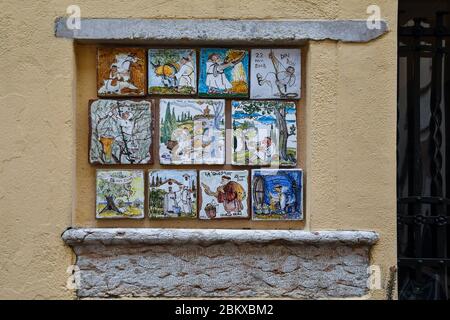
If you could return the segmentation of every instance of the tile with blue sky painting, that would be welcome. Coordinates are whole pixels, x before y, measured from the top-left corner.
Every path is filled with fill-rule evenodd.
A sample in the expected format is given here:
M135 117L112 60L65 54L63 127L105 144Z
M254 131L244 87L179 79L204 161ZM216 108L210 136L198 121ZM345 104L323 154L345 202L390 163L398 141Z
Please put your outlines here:
M231 148L233 165L252 165L256 166L267 165L295 166L297 162L297 133L296 106L294 102L276 101L232 101L232 119L233 143Z
M254 169L252 172L252 184L251 188L252 204L252 220L303 220L303 173L301 169Z
M199 96L216 97L247 97L249 89L249 54L247 50L233 49L206 48L201 50L200 55L200 68L199 91Z

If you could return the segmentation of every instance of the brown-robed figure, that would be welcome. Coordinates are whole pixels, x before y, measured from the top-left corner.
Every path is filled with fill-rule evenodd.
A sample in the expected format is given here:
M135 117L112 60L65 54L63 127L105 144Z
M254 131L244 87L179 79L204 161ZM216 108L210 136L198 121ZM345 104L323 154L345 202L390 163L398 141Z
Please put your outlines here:
M203 183L202 184L206 194L216 198L218 202L223 204L224 208L228 215L232 215L234 213L238 213L243 210L243 206L242 202L245 196L245 192L242 186L238 182L232 181L230 177L226 176L222 176L221 183L217 188L215 192L212 192L208 186Z

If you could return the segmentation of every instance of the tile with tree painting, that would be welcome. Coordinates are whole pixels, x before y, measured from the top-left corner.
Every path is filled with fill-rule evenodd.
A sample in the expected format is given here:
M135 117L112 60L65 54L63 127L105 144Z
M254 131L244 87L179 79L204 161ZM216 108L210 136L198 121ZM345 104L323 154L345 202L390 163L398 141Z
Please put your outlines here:
M254 166L266 165L295 166L297 162L297 133L296 106L294 102L280 101L232 101L232 120L233 140L232 149L230 147L232 163L234 165L250 165Z
M98 219L119 218L124 218L139 219L144 217L144 172L141 170L97 170L96 175L96 216Z
M153 122L152 105L154 101L140 100L142 101L126 100L121 100L99 99L90 102L90 146L89 159L90 163L109 164L149 164L153 162L152 152Z
M225 120L224 116L225 100L187 99L161 99L160 104L160 164L224 164L225 160Z

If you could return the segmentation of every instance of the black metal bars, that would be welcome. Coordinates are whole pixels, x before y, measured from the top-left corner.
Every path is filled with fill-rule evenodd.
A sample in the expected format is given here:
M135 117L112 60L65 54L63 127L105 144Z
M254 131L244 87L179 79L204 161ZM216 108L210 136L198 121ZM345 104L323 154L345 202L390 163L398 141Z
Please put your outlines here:
M408 26L399 26L399 74L406 74L406 78L399 76L399 97L406 91L406 102L399 99L398 108L397 170L398 230L399 295L401 299L427 298L438 299L449 299L450 253L448 242L450 241L450 63L450 29L444 24L447 12L437 11L434 19L412 18Z

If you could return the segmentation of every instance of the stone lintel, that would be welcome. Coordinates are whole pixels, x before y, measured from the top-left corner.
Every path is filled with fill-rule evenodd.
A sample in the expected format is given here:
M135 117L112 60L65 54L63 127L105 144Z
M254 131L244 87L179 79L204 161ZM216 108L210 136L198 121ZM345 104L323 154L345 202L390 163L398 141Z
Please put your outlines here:
M388 25L384 20L380 20L380 29L369 29L365 20L230 20L208 19L120 19L98 18L81 18L81 29L72 31L67 25L67 18L60 17L55 20L55 33L56 37L73 39L81 41L134 43L153 44L187 44L196 45L212 43L229 44L274 44L287 46L302 44L310 40L328 40L348 42L369 42L388 32Z

